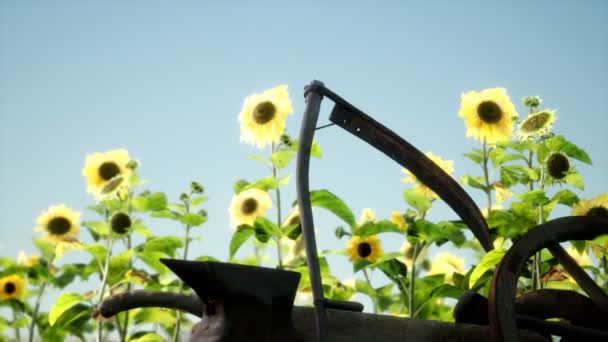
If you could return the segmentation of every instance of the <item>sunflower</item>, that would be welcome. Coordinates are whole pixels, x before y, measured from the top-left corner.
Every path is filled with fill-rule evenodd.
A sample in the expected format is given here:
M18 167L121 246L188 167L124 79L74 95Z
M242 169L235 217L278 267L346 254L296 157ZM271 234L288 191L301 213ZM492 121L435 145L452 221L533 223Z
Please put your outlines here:
M414 251L414 246L408 241L406 239L400 248L400 251L403 256L399 258L410 270L412 267L412 262ZM416 265L420 265L424 263L427 258L428 249L426 245L419 250L418 255L416 259Z
M483 142L492 143L509 139L512 135L513 128L512 127L513 118L518 116L516 110L504 88L493 88L478 92L472 91L461 95L461 107L459 112L459 116L464 118L467 129L466 137L473 137Z
M361 238L361 237L354 235L347 243L347 247L346 252L350 260L354 260L365 259L370 262L374 262L384 255L381 243L377 236L373 235Z
M403 178L403 182L416 184L417 186L415 190L430 199L437 199L438 195L433 192L430 188L423 183L418 180L410 171L405 168L401 171L409 177ZM439 156L435 156L432 152L426 152L425 155L430 159L444 171L451 176L454 170L453 165L454 161L441 159Z
M547 133L551 130L552 126L556 119L555 110L544 110L539 112L533 113L527 116L518 126L516 134L519 140L524 140L532 138L541 136Z
M455 272L463 272L464 268L464 259L455 256L448 252L444 252L437 255L432 259L431 263L431 267L427 275L441 274L445 274L448 279L451 279Z
M407 230L409 226L408 224L403 217L403 214L398 211L393 211L391 215L391 222L397 226L402 232L407 232Z
M46 238L52 241L59 242L65 240L75 239L78 234L80 229L79 227L80 213L72 210L63 205L50 206L47 211L41 214L36 221L38 226L33 230L46 232Z
M578 250L571 246L567 248L566 247L566 252L575 260L578 265L583 266L590 266L591 264L591 260L587 252L583 251L582 255Z
M233 196L229 211L231 218L231 224L234 228L244 224L248 225L252 225L258 216L263 216L265 213L271 206L272 201L268 193L259 189L253 188L241 192L237 195Z
M25 293L25 289L26 285L25 280L21 277L14 274L0 278L0 299L4 300L15 299L21 299Z
M277 142L283 133L285 128L285 122L287 115L292 114L292 109L291 100L288 94L286 85L282 85L265 91L261 94L253 94L245 98L243 106L238 119L240 125L241 133L240 140L255 145L259 148L263 148L268 143L273 143Z
M358 222L359 226L369 222L370 223L375 223L377 222L377 218L374 212L369 208L364 208Z
M608 193L604 193L591 200L582 200L574 207L572 211L572 215L577 216L608 216Z
M83 176L87 178L87 192L99 196L110 193L118 188L131 173L132 169L127 166L130 160L127 149L118 149L109 151L102 153L94 153L87 156L85 166L82 171Z

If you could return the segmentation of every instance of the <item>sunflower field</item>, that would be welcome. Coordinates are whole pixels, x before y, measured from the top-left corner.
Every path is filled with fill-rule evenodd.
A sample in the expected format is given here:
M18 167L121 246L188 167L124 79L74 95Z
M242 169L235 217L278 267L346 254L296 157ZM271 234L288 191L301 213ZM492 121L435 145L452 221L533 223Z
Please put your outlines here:
M82 171L91 199L86 212L78 212L62 204L53 203L37 217L25 220L35 223L33 243L39 253L32 255L4 256L0 258L0 341L61 341L65 340L98 341L184 341L194 321L179 312L158 308L140 308L105 319L96 312L97 305L108 296L140 289L185 293L191 291L158 260L164 258L227 262L281 268L302 273L297 300L297 305L313 305L297 204L284 201L291 176L286 170L298 152L297 139L286 131L286 121L293 112L292 102L286 85L282 85L247 97L238 116L242 141L265 154L251 158L267 171L267 176L252 181L236 180L229 209L231 234L224 239L230 256L225 261L210 255L193 256L189 246L204 235L203 227L209 215L227 215L206 212L207 194L201 180L192 180L178 198L170 198L163 192L148 190L138 174L142 171L136 157L123 148L93 153L85 157ZM557 117L556 110L546 109L538 96L525 97L521 103L514 103L504 87L462 93L460 109L453 109L464 121L466 136L479 141L479 147L463 154L478 168L478 173L463 176L459 181L470 192L481 192L486 202L478 203L491 230L495 250L486 254L462 222L449 220L434 222L427 215L441 198L404 168L400 191L403 195L403 208L387 217L379 217L367 208L357 219L344 198L328 189L315 189L310 195L313 207L329 212L343 223L335 229L335 238L341 241L344 249L319 251L325 297L339 300L365 300L368 312L421 319L453 321L452 312L456 300L468 289L487 296L493 271L512 243L532 228L555 217L554 208L564 206L573 215L608 215L608 193L598 193L595 198L578 198L585 183L576 168L591 166L591 158L584 150L552 128ZM519 281L518 290L522 292L544 288L580 290L549 252L544 251L532 257ZM602 288L608 289L608 239L601 237L591 241L573 241L566 246L568 252ZM352 265L352 278L342 280L334 274L326 256L339 254ZM181 228L176 236L160 236L151 228L159 219ZM448 174L454 174L454 162L427 151L427 156ZM88 258L66 263L64 255L81 250ZM388 239L403 241L400 250L389 250L382 245ZM448 250L430 257L429 249L449 245ZM321 147L315 143L311 151L313 157L322 158ZM55 303L48 312L41 310L42 301ZM463 253L475 259L466 268ZM237 258L238 250L252 251L246 256Z

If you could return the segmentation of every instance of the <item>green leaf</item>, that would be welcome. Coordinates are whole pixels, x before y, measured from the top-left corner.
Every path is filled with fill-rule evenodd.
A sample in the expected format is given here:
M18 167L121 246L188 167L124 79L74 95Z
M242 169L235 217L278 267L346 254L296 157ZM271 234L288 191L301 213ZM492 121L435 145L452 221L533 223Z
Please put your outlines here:
M310 191L310 198L312 207L320 207L328 210L348 224L350 227L354 227L356 224L354 216L350 209L339 197L327 190L324 189L320 190Z
M237 195L245 189L250 183L247 181L243 179L236 181L233 187L234 193L236 195Z
M81 223L84 226L88 229L95 241L98 241L100 237L101 238L106 238L109 236L110 230L109 226L106 222L96 221L85 221Z
M191 227L194 227L199 226L203 224L207 221L207 217L199 214L193 213L185 213L180 219L181 222Z
M479 263L474 269L469 278L469 288L473 288L482 275L492 268L500 262L507 251L504 249L497 249L489 252L483 256Z
M159 324L165 327L169 327L174 326L176 319L174 314L169 310L157 308L143 308L134 316L134 321L140 324Z
M484 190L487 188L486 187L483 183L483 177L476 177L469 175L465 175L460 179L460 183L464 185L468 185L474 188Z
M278 183L276 179L272 177L268 176L257 181L244 187L242 190L246 190L254 188L259 189L263 191L267 191L272 189L276 189L278 187Z
M290 183L289 182L291 175L288 175L283 177L278 180L279 185L286 186Z
M436 224L420 218L411 224L408 230L408 240L415 242L422 240L431 243L435 243L439 246L448 241L450 241L457 246L461 246L466 240L464 234L458 226L449 221L443 221Z
M359 236L364 237L381 233L393 232L394 233L402 233L398 226L388 220L382 220L375 223L371 222L367 222L355 230L354 234Z
M563 152L568 156L590 165L593 163L587 153L582 149L573 143L569 141L562 135L558 135L551 138L547 139L545 143L548 148L553 151L559 151Z
M143 334L139 334L128 339L128 342L162 342L164 341L163 337L154 332L146 332Z
M311 153L309 154L313 157L317 158L321 158L322 157L322 153L320 145L315 142L317 141L313 141L311 148Z
M52 260L55 254L55 245L44 237L40 237L42 238L34 238L32 239L33 243L37 249L38 249L42 257L47 260Z
M160 258L164 258L167 256L163 252L152 250L144 250L142 251L137 251L136 253L137 257L141 260L147 265L157 272L162 275L170 271L165 265L160 262Z
M292 159L296 156L296 153L292 151L288 150L282 150L272 153L269 159L272 161L273 165L279 169L281 169L287 166Z
M473 161L474 163L479 164L480 164L482 160L482 156L481 153L466 153L462 155Z
M145 238L146 239L148 239L153 236L153 234L147 226L140 220L136 220L132 227L133 232Z
M257 161L265 165L270 168L272 167L272 163L268 161L265 157L259 156L251 156L247 158L250 160Z
M376 266L388 276L391 280L398 277L406 277L408 272L407 267L404 263L395 258L392 258L376 264L378 265Z
M464 292L464 290L455 286L448 284L443 284L438 287L434 288L431 292L430 297L433 298L448 298L459 299L462 295Z
M572 186L581 190L584 190L584 181L581 175L580 174L575 172L576 173L571 173L567 175L566 174L565 180L568 185Z
M207 201L208 199L208 197L206 196L199 196L194 198L193 197L190 201L190 205L193 207L196 207L201 204Z
M151 215L152 217L161 218L166 218L178 221L180 218L182 214L172 210L167 209L163 209L152 213Z
M247 241L255 232L254 228L249 226L240 226L231 238L229 250L230 250L230 258L233 258L236 253L243 243Z
M102 244L98 243L93 243L95 244L90 244L83 247L82 250L89 253L90 254L98 261L103 264L107 254L107 249Z
M362 293L372 298L374 298L376 294L376 291L367 283L361 280L357 279L355 285L356 291Z
M397 252L393 252L391 253L387 253L385 254L380 258L374 262L371 262L365 259L359 259L354 261L353 266L353 272L355 273L364 268L377 267L381 264L391 259L394 259L402 256L402 254Z
M417 210L420 215L426 212L431 208L431 201L424 195L417 191L413 189L406 189L403 193L404 200L411 206Z
M179 248L183 247L184 244L183 239L173 236L164 236L162 237L153 237L149 239L144 243L135 248L139 250L156 251L164 253L166 256L173 257L175 256L175 251Z
M546 204L549 202L549 198L546 196L545 191L541 189L537 189L537 190L530 191L520 194L517 195L517 197L521 198L524 202L529 204L533 206L537 206Z
M255 219L254 226L253 226L256 231L256 237L258 233L258 231L262 231L266 233L270 236L280 237L282 236L282 232L280 228L273 222L266 218L262 216L260 216Z
M113 285L119 282L123 278L124 274L129 268L129 263L135 251L131 249L124 252L115 256L112 256L110 260L108 279L108 284Z
M53 326L57 320L61 317L61 315L73 306L85 300L83 296L79 294L70 292L64 292L59 295L49 313L48 317L50 326Z
M146 193L139 196L133 198L132 203L134 208L141 212L154 211L159 211L167 208L167 199L165 194L161 192L157 192L155 193Z
M566 189L562 190L561 190L554 195L551 200L564 205L571 206L579 202L579 199L577 195L571 191Z

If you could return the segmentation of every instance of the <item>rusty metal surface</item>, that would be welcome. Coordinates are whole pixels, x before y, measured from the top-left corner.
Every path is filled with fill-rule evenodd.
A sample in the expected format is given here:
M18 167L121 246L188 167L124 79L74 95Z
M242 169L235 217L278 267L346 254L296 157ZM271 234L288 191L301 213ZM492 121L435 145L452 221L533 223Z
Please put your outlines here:
M513 245L508 251L494 273L490 290L489 305L489 319L492 330L492 341L502 341L513 342L518 341L518 334L514 301L519 275L528 259L535 253L541 249L556 243L572 240L590 240L602 234L608 234L608 217L589 216L557 218L532 229Z

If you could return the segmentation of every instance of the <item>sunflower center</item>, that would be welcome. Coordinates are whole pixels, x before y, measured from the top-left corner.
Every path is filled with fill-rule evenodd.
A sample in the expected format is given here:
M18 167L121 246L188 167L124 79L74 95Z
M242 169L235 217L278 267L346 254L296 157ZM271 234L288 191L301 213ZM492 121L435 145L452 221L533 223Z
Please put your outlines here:
M253 198L249 198L244 201L243 202L241 206L241 212L246 215L250 215L254 213L257 209L258 205L257 201Z
M63 235L69 231L71 227L71 223L67 218L63 217L55 217L49 221L47 225L47 229L51 234L58 235Z
M596 206L589 209L589 210L586 215L587 216L603 216L608 217L608 208L606 208L602 206Z
M264 101L256 105L253 111L253 119L256 123L261 125L267 123L273 119L276 113L276 107L272 102L268 101Z
M99 176L106 181L110 180L111 179L120 173L120 170L117 164L113 162L104 162L99 168Z
M365 258L369 256L371 253L372 252L372 248L370 244L366 242L362 242L364 243L360 243L357 247L357 251L359 255L361 258Z
M114 215L111 220L111 227L112 231L118 234L123 234L127 232L128 228L130 228L132 224L132 222L129 216L130 215L124 214L126 213L119 212Z
M478 116L484 123L493 124L498 122L502 119L503 114L499 106L495 102L491 101L485 101L480 103L477 109Z
M567 157L560 153L554 153L548 158L547 163L547 171L553 178L557 179L561 179L566 176L566 172L570 169L570 165Z
M546 112L541 112L527 118L521 125L520 129L526 132L535 132L541 129L546 125L550 118L550 114Z
M4 292L9 295L14 293L16 291L16 287L14 283L10 282L6 282L4 286Z

